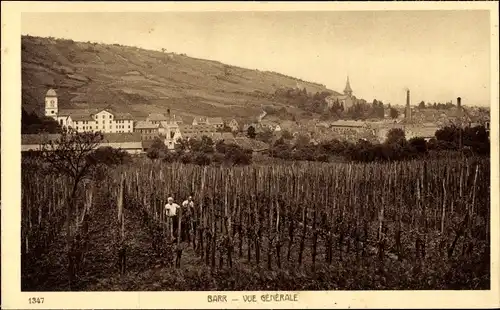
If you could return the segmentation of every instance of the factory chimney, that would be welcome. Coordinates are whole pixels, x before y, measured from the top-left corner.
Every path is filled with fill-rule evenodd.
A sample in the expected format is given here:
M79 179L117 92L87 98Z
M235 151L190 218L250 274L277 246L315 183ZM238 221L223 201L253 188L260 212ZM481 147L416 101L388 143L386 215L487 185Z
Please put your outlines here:
M461 108L461 97L458 97L457 100L457 107L460 108Z
M411 121L411 115L410 98L410 91L411 90L407 89L406 102L405 114L405 118L407 122Z

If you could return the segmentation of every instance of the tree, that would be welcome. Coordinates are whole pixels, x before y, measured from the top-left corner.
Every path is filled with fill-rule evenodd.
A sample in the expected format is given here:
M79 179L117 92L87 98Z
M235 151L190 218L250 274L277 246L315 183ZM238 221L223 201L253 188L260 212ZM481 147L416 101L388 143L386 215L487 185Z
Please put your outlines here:
M421 109L425 109L426 106L424 101L421 101L419 104L418 108Z
M147 157L151 159L152 160L160 158L162 158L167 151L168 151L164 143L160 138L156 137L152 144L148 150L147 153Z
M214 151L214 144L213 139L207 136L202 136L201 140L200 141L199 148L197 151L204 153L213 153Z
M387 134L386 143L389 144L401 144L406 141L405 134L404 130L400 128L391 128Z
M21 133L24 134L50 133L62 133L62 128L58 122L51 117L46 117L44 116L40 117L34 113L29 113L22 107L21 129Z
M252 152L253 151L244 149L239 146L234 144L229 144L231 145L227 145L224 156L226 162L230 162L234 165L249 165L252 161Z
M211 159L210 158L206 153L201 152L197 152L193 154L193 162L198 165L202 165L203 166L208 165L211 163Z
M131 160L130 154L125 151L120 149L116 149L108 146L104 147L100 147L93 152L90 159L94 160L95 164L101 164L109 166L114 166L126 163Z
M271 140L273 136L273 132L269 129L265 129L265 130L257 134L256 135L256 139L257 139L266 143L269 143Z
M310 142L310 138L306 135L302 134L300 134L297 138L295 142L295 146L300 148L308 146Z
M102 141L103 136L100 132L96 133L77 133L71 130L65 130L58 139L54 141L50 141L41 145L42 156L52 170L58 173L63 174L69 177L71 181L71 189L69 197L67 197L66 212L66 230L67 252L69 265L68 266L68 275L71 287L74 277L73 266L74 260L71 252L73 237L71 224L74 222L72 218L75 200L79 184L84 180L91 177L94 169L97 165L96 158L92 156L94 151ZM81 218L78 214L76 218Z
M459 143L460 133L461 129L457 126L447 126L445 127L437 130L435 134L435 136L438 141L443 141L458 145Z
M247 130L247 136L252 139L255 139L256 135L256 132L254 127L253 126L249 126Z
M176 142L174 146L175 151L178 153L182 153L187 150L189 149L189 142L187 138L179 138Z
M415 149L417 153L427 153L428 147L427 148L427 143L425 139L421 137L416 137L412 138L408 141L410 146Z
M281 138L277 140L271 148L270 150L270 154L273 158L274 157L285 159L289 159L291 155L290 149L290 145L282 138Z
M289 140L293 139L293 135L287 130L283 130L281 134L281 137L285 140Z
M399 115L399 111L396 109L391 107L390 110L390 116L392 119L396 119Z

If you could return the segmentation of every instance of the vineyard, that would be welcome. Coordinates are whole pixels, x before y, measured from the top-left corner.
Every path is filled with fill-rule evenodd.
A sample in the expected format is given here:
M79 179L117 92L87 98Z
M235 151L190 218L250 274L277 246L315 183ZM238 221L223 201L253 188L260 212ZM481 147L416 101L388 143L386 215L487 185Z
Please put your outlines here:
M37 165L23 166L22 201L22 290L272 290L439 289L490 289L490 164L487 158L456 159L360 164L292 164L233 167L198 166L142 161L102 171L77 189L71 188L65 177L47 173ZM195 210L187 212L181 208L178 225L186 228L189 236L184 240L171 238L172 228L163 211L169 195L180 203L194 192ZM74 189L77 197L71 211L70 236L65 232L67 198ZM71 237L70 262L66 261L66 241ZM74 277L69 288L66 273L68 264Z

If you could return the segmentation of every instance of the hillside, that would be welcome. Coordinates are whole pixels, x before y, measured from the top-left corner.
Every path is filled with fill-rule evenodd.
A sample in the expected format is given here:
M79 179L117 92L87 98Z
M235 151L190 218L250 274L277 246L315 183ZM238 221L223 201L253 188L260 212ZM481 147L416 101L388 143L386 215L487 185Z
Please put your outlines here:
M312 93L327 91L335 93L322 85L303 81L277 73L241 68L214 61L192 58L185 55L116 45L76 42L69 40L22 36L22 83L23 107L28 111L43 112L43 97L49 88L55 88L59 96L60 108L110 107L118 111L129 112L138 118L153 112L165 112L168 108L179 115L192 116L253 117L262 112L262 106L269 105L279 109L285 105L272 97L276 89L283 87L295 87L298 83ZM300 114L301 110L296 107L286 107L290 112Z

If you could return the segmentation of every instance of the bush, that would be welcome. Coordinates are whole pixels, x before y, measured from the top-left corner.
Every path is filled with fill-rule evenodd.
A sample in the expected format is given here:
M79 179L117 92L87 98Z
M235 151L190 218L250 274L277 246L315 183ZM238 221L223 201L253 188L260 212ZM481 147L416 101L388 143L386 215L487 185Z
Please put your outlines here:
M211 162L216 165L221 165L225 160L225 156L223 154L219 153L215 153L212 155Z
M90 155L95 162L99 164L102 164L110 166L118 165L127 163L131 161L131 157L130 154L123 150L110 147L101 147L97 149Z
M414 148L417 153L427 153L428 149L426 140L424 138L418 137L414 137L416 138L411 138L409 141L409 145Z
M151 159L152 160L160 158L160 152L159 150L154 148L149 148L151 149L148 149L147 153L147 157Z
M153 160L156 159L162 158L168 151L163 141L157 137L154 141L150 148L148 149L147 153L147 157Z
M233 148L226 152L224 157L226 161L235 165L247 165L251 164L252 160L252 154L251 150L245 150L238 147L237 148Z
M210 157L206 154L201 152L198 152L193 154L193 163L197 164L198 165L208 165L212 162L211 161Z
M167 151L164 155L163 160L163 161L167 163L171 163L175 161L177 159L177 155L176 153Z
M188 164L192 162L192 159L190 155L188 154L182 154L179 158L180 162L184 164Z

